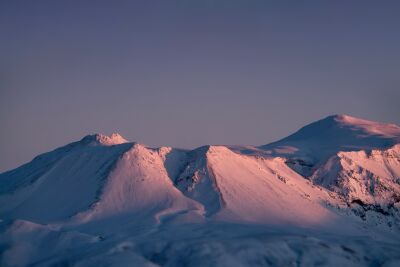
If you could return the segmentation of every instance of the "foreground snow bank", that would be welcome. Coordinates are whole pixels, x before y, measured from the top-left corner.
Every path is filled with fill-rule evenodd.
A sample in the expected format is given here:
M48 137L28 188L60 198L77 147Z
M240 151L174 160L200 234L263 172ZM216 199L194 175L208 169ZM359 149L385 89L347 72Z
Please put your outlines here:
M33 225L27 222L17 221L7 225L3 222L0 226L5 233L0 240L2 250L0 266L26 266L31 264L35 266L194 266L358 266L397 266L400 262L400 244L398 239L381 236L368 235L368 231L336 234L319 231L315 229L293 228L244 224L219 223L199 224L166 225L145 233L136 228L132 228L129 232L106 236L83 234L78 229L72 230L57 230L41 225Z

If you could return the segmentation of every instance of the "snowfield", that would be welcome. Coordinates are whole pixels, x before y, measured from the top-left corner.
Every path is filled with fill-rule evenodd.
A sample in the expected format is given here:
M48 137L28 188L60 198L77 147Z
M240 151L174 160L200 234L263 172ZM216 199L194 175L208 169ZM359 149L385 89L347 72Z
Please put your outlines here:
M190 151L166 147L150 148L141 144L129 142L117 133L110 136L98 134L86 136L81 140L41 155L19 168L0 174L0 266L400 266L400 126L363 120L344 115L334 115L306 126L297 132L279 141L264 146L205 146Z

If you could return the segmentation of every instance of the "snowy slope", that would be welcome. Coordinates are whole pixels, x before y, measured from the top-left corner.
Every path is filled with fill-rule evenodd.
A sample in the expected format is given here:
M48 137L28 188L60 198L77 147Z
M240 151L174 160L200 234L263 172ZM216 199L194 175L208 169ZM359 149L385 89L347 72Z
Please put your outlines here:
M305 180L286 165L282 159L264 159L237 154L223 146L209 146L198 150L198 162L191 162L178 180L177 185L185 194L195 199L204 205L208 215L225 220L247 221L277 224L287 223L300 225L315 224L320 224L324 221L331 220L336 216L321 203L328 202L328 195L312 187L311 183Z
M120 143L121 139L114 140L102 135L85 136L81 141L73 143L37 157L29 163L11 171L0 174L0 212L3 218L14 218L30 220L38 222L50 222L65 219L83 210L87 209L95 202L107 176L123 153L130 148L132 144Z
M87 221L115 216L128 215L139 217L142 221L149 217L159 220L166 216L177 213L182 213L193 212L193 217L203 214L203 207L194 201L184 196L173 184L173 182L169 176L164 162L167 153L172 151L166 148L159 150L151 149L139 144L134 144L122 157L118 162L115 168L109 175L106 183L99 197L99 199L91 209L78 215L79 221Z

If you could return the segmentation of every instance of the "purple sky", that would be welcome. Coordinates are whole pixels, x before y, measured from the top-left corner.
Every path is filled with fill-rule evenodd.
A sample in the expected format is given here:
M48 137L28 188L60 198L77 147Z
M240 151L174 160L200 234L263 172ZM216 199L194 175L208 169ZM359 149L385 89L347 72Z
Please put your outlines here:
M305 124L331 114L344 113L363 118L400 124L400 1L267 1L35 1L1 0L0 8L0 172L17 166L32 159L36 155L78 139L89 133L106 133L119 132L128 139L154 146L165 145L190 148L206 144L266 144L289 134Z

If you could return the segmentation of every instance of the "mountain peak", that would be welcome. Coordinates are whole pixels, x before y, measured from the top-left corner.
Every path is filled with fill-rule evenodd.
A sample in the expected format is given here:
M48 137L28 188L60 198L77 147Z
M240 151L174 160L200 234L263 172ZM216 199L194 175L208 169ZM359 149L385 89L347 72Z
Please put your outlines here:
M330 120L339 123L353 123L359 121L363 121L365 120L355 117L351 116L347 114L333 114L335 115L331 115L321 120Z
M340 151L353 151L362 150L381 149L388 148L400 142L400 127L396 125L392 124L371 121L353 117L348 115L341 114L339 115L332 115L307 125L287 137L273 143L259 147L271 155L293 158L301 158L312 163L325 161L326 159Z
M98 133L95 134L89 135L88 135L84 137L81 141L85 142L86 143L94 143L104 145L116 145L126 143L128 142L123 136L118 133L112 133L110 136Z
M352 117L346 114L334 114L329 116L326 118L331 118L335 120L342 120L348 117L352 118Z

